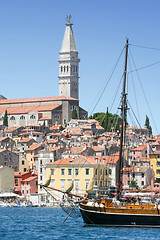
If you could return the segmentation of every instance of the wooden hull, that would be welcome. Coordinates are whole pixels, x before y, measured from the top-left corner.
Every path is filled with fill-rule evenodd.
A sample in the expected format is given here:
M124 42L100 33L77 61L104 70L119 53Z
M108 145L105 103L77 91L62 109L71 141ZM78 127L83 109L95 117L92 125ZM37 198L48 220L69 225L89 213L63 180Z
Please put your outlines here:
M126 211L123 208L123 211L117 211L120 209L109 209L108 207L108 211L103 209L104 208L97 207L97 209L94 207L88 207L88 206L84 204L80 204L80 208L81 214L85 224L88 225L99 225L109 227L160 227L160 218L159 211L155 210L151 211L147 210L144 210L144 215L142 210L139 213L133 209L134 210Z

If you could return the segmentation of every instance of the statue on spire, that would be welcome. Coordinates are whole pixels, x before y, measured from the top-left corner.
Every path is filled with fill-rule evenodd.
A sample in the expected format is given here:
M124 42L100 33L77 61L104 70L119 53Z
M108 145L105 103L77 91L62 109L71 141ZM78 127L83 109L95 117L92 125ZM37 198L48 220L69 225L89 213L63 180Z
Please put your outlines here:
M71 16L69 13L66 18L67 23L72 23L70 22Z

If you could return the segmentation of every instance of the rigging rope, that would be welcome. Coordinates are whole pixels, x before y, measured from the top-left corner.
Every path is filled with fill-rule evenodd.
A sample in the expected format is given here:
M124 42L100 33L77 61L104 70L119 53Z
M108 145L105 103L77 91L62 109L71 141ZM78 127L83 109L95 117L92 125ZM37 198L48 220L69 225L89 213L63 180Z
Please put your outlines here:
M160 48L157 48L144 46L139 45L129 44L130 46L142 48L153 50L158 50L159 52Z
M147 68L160 63L160 61L155 62L153 63L140 68L132 70L133 71L128 72L128 74L139 71L140 70Z
M102 91L94 107L90 114L91 116L92 114L93 113L101 98L103 94L106 89L106 87L107 87L109 83L116 68L122 55L125 48L125 46L124 46L121 52L115 65L109 77L109 78ZM91 108L90 106L89 110Z
M138 71L136 71L139 82L143 93L145 99L150 113L151 117L155 127L155 128L158 133L157 127L154 120L150 107L145 93L143 87L139 76ZM131 57L134 65L135 67L136 69L136 67L132 54L130 49L130 51Z
M137 98L135 88L133 76L132 72L131 71L131 76L133 88L133 90L135 98L136 106L138 117L139 122L142 122L140 120L140 116L139 111ZM131 62L129 57L129 66L131 69ZM128 77L128 74L127 75Z

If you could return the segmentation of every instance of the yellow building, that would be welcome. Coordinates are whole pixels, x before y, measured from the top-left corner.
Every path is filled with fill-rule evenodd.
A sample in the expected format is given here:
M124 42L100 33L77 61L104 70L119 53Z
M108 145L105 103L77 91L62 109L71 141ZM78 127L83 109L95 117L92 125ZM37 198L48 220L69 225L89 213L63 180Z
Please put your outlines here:
M29 162L26 157L24 153L20 153L19 156L19 171L22 172L26 172L29 168Z
M155 174L155 178L156 182L160 182L160 151L155 151L149 155L150 157L150 167L154 169L153 170Z
M73 187L72 193L83 196L86 192L89 183L94 177L94 186L101 187L106 187L106 189L108 185L109 173L108 166L106 166L102 159L97 160L96 161L94 157L77 156L75 157L67 158L50 163L46 164L46 178L48 178L51 174L51 178L50 187L51 187L65 191L72 180L74 180L74 189ZM57 193L55 193L60 196L62 195Z

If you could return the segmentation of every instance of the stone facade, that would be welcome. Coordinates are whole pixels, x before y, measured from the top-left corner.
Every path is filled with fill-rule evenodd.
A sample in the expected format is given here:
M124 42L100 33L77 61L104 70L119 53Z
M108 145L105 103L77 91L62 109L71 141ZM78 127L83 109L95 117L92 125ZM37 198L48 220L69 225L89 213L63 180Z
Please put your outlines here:
M59 95L61 96L65 96L72 97L76 99L79 99L79 64L80 60L78 57L78 52L76 48L75 41L72 28L72 24L71 23L67 23L63 41L58 61L59 63Z

